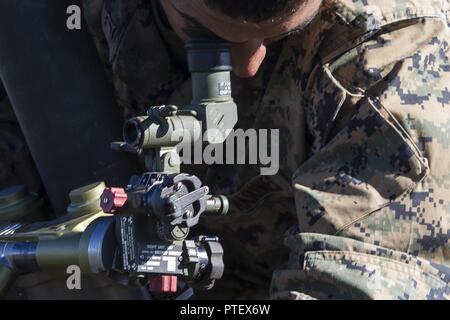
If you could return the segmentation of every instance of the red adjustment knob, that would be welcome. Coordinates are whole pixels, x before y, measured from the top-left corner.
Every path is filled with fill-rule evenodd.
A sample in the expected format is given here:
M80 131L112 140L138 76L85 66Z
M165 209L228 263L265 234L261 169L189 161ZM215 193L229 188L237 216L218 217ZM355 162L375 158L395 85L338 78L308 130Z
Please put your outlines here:
M122 188L105 188L101 196L101 207L105 213L115 213L116 211L124 206L127 200L127 195L124 189Z
M177 291L177 276L170 276L166 275L164 276L153 276L149 277L149 291L152 293L176 293Z

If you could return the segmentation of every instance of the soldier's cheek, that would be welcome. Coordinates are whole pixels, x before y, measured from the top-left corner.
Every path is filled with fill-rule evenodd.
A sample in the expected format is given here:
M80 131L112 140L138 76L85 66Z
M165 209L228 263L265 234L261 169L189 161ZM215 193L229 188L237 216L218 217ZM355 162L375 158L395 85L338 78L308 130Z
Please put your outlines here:
M245 78L249 78L254 76L258 71L266 55L267 50L265 45L261 41L253 42L255 41L250 41L245 43L233 45L232 50L232 57L233 71L238 77Z

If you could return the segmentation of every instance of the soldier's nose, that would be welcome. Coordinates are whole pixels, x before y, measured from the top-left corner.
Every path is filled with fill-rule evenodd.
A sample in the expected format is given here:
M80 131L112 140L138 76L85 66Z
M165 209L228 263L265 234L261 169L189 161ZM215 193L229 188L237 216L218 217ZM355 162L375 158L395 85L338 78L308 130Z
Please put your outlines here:
M244 43L234 44L232 48L232 57L233 71L238 77L245 78L253 77L259 69L266 55L266 48L262 41L258 40L251 40Z

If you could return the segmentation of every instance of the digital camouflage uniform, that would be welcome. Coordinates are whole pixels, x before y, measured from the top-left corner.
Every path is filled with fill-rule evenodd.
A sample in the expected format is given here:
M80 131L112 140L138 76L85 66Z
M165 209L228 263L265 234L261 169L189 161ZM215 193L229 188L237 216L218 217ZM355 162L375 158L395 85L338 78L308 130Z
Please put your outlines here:
M266 60L257 75L250 79L233 78L233 94L239 107L239 128L280 129L280 172L274 176L260 176L257 166L212 166L196 172L214 193L230 194L231 216L204 224L208 234L220 236L225 248L226 275L206 297L262 298L270 296L276 299L442 299L450 297L448 259L449 255L448 228L450 213L450 109L449 18L450 2L433 0L337 0L323 8L305 30L270 46ZM171 103L181 105L190 102L190 82L176 38L158 13L155 1L137 0L85 0L86 19L126 117L142 113L150 105ZM289 262L284 243L290 248Z
M416 0L410 1L374 0L336 1L333 14L324 12L302 37L300 43L315 44L300 52L297 64L302 95L310 147L308 159L292 174L299 226L288 233L286 242L292 251L288 267L275 273L272 284L272 296L280 298L301 298L448 299L450 295L448 263L449 259L450 185L448 180L450 171L450 125L449 104L450 100L449 27L449 1ZM305 67L304 60L315 60L312 68Z

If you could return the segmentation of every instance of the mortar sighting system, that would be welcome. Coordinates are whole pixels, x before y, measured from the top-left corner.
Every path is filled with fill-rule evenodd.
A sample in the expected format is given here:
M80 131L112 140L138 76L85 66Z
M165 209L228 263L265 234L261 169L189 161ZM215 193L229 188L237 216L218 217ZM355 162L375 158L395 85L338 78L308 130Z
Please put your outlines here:
M187 287L206 290L211 289L217 279L221 279L224 269L222 247L217 236L205 236L189 237L190 230L196 226L203 215L225 215L229 209L227 197L210 195L208 186L203 186L199 178L192 175L181 173L177 147L181 144L189 144L201 139L211 144L222 143L237 122L237 107L232 98L230 75L231 67L230 45L214 37L194 37L187 45L188 64L192 79L192 102L185 106L166 105L150 107L144 115L127 120L123 127L123 142L112 142L112 149L119 151L129 152L144 158L146 172L131 177L127 187L106 187L100 183L78 189L71 196L73 202L85 203L78 206L84 208L75 215L70 210L67 216L49 223L14 226L10 224L0 228L0 291L5 291L15 276L40 270L66 270L69 265L78 265L84 273L104 276L125 285L147 286L155 298L170 298L180 294Z

